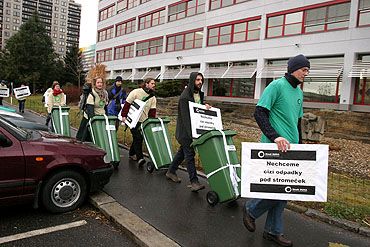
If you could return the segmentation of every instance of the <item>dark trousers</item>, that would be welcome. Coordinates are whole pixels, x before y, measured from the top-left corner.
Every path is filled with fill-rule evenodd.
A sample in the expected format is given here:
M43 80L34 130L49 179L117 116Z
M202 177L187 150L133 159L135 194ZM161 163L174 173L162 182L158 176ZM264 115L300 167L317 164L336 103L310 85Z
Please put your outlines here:
M0 105L3 105L3 97L0 97Z
M80 141L92 142L88 127L88 124L89 120L84 117L83 116L78 130L76 135L76 139Z
M131 133L133 138L133 141L129 151L129 155L131 156L136 155L138 161L139 160L144 158L142 148L143 141L143 137L140 131L141 123L139 122L136 126L135 128L131 129Z
M193 148L188 145L181 145L176 154L169 168L170 173L175 173L178 168L178 167L182 162L185 158L185 160L187 164L187 170L189 175L189 179L192 184L192 182L196 182L198 181L197 174L195 166L195 152Z
M18 100L19 104L19 112L24 112L25 106L25 101L27 100Z

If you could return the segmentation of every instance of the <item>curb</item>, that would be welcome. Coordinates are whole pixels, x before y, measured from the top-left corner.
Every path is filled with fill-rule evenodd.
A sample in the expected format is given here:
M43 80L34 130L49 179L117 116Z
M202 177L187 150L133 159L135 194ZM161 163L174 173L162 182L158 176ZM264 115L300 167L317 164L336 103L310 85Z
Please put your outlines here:
M120 204L113 198L101 191L97 193L90 196L89 200L92 205L96 207L109 219L113 220L117 224L127 233L130 238L136 242L139 246L144 247L180 247L180 245L159 231L136 215Z

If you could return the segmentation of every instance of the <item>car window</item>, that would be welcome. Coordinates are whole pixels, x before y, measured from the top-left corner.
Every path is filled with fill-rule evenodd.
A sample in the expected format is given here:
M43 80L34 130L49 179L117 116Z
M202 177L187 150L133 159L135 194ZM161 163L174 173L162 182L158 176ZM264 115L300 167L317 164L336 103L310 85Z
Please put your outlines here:
M24 129L19 128L9 121L1 117L0 118L0 125L4 128L6 129L15 136L24 140L28 139L30 135L29 132Z

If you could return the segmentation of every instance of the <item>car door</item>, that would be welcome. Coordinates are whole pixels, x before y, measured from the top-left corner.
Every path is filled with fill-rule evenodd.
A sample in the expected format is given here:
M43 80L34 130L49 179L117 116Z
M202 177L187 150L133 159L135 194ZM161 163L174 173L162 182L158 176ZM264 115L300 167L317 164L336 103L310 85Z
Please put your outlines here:
M5 129L0 126L0 201L5 199L20 196L23 192L24 181L25 171L25 161L21 144L22 143L18 140Z

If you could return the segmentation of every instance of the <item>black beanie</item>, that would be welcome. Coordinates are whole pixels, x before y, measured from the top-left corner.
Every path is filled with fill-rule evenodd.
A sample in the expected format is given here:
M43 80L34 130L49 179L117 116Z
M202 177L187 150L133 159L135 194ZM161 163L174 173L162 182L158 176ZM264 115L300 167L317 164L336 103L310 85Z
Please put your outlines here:
M309 60L303 55L301 54L299 55L298 55L289 59L288 64L288 65L287 69L289 74L290 74L297 70L301 68L306 67L310 68L310 64Z
M122 83L123 80L121 76L117 76L115 80L116 81L121 81Z

